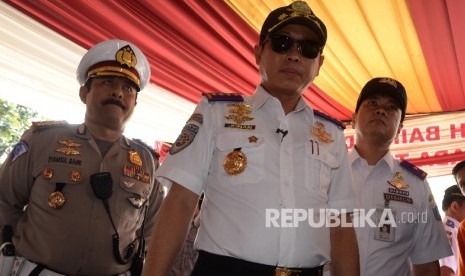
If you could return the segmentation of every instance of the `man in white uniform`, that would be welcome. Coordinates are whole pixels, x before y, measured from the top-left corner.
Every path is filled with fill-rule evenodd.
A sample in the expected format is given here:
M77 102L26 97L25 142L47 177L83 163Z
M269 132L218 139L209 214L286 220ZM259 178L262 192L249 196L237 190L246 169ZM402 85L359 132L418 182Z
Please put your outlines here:
M320 275L322 265L332 260L333 275L358 275L358 253L354 229L350 227L312 226L304 217L314 215L310 220L318 222L320 208L342 209L342 218L350 218L347 211L356 207L352 181L342 129L334 120L313 110L302 98L302 94L316 77L323 62L322 52L327 36L325 25L302 0L289 5L272 11L265 21L261 31L259 44L255 46L255 55L262 79L253 96L244 99L241 95L221 94L205 95L174 144L157 174L158 180L171 187L159 219L166 218L165 224L158 224L152 234L155 241L151 243L144 275L164 275L175 259L185 238L199 194L205 193L201 216L201 224L195 245L200 253L192 275Z
M371 276L393 275L412 275L411 268L416 275L439 275L439 268L438 259L451 255L452 253L443 228L438 210L426 179L426 173L406 161L400 162L393 157L389 150L391 144L400 131L405 117L407 102L406 91L400 82L391 78L374 78L364 86L357 101L355 113L353 119L356 135L356 141L355 148L350 152L349 157L357 193L359 197L361 206L366 209L367 214L372 208L372 220L374 224L356 228L360 254L360 267L361 275Z
M453 185L446 189L444 195L442 203L442 209L445 213L445 216L443 220L443 224L453 252L453 255L439 260L440 266L441 276L453 276L457 275L458 269L458 248L457 237L458 227L460 223L465 217L465 197L462 193L460 189L457 185Z

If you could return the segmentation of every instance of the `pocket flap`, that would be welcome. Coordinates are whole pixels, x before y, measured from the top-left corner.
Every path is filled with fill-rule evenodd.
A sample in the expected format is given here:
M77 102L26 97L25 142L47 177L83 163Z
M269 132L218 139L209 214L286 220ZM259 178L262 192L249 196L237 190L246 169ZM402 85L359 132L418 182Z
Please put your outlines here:
M264 142L264 138L262 136L258 136L253 134L239 134L236 133L232 134L228 134L218 135L216 144L217 148L221 151L230 151L236 148L252 148L261 146Z

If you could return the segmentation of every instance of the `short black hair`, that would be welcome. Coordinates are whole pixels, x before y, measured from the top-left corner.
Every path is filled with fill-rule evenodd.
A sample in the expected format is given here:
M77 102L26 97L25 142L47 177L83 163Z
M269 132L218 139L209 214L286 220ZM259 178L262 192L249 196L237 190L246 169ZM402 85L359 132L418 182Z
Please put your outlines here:
M442 210L445 212L451 205L454 201L458 202L460 205L465 201L465 197L462 193L460 189L457 185L453 185L449 187L444 191L444 195L442 203Z
M463 168L465 167L465 160L462 161L456 164L452 170L452 174L453 174L455 180L456 180L456 176L459 171Z

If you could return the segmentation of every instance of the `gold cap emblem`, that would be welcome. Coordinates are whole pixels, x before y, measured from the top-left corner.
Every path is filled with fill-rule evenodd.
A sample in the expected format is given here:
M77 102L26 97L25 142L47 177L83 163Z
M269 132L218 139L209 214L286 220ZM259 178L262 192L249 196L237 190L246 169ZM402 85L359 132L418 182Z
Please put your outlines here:
M120 49L119 49L115 56L117 61L122 65L125 65L130 68L135 67L137 63L137 59L135 54L131 47L128 45L124 47Z

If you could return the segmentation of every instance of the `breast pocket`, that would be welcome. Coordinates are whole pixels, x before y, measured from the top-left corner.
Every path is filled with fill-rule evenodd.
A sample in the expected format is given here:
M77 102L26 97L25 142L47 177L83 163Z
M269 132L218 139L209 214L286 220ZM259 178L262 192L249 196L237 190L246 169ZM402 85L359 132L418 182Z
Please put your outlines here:
M219 135L217 140L215 161L213 164L213 168L212 173L215 173L220 182L226 185L241 185L257 183L263 178L264 172L264 138L260 136L249 134L248 135L238 134ZM237 154L231 154L236 150ZM241 166L244 166L243 172Z
M312 147L311 143L306 143L306 156L305 160L306 170L306 175L305 179L307 188L318 193L321 196L326 199L327 199L328 190L331 179L331 174L333 170L338 168L339 166L337 159L335 155L324 148L320 147L317 153Z

